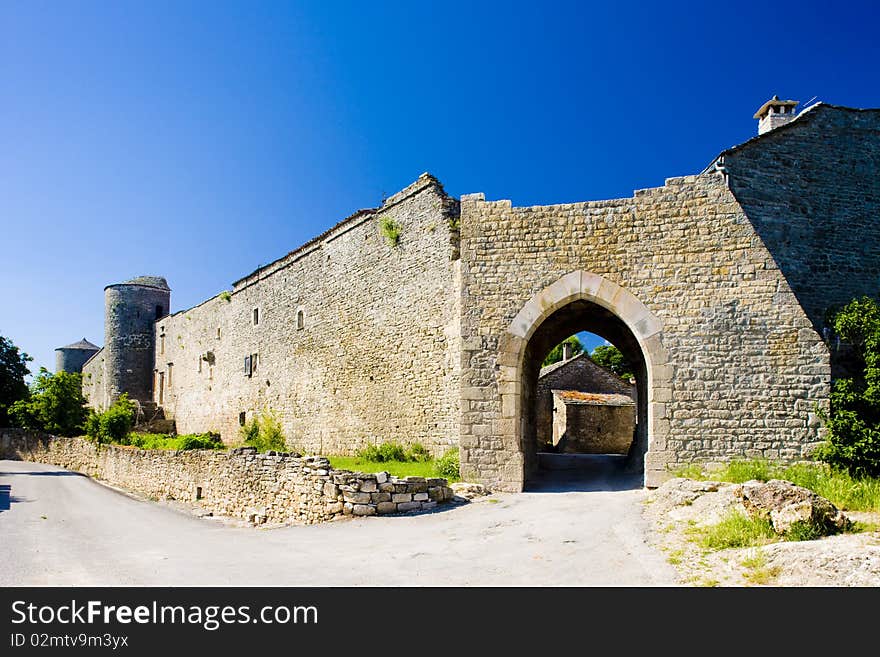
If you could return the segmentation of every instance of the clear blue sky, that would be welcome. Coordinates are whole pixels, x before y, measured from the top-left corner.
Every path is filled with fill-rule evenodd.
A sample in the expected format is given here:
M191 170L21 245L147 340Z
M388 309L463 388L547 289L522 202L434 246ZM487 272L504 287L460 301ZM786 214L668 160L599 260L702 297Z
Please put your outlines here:
M633 189L661 185L666 177L698 172L720 151L757 133L752 113L771 96L880 108L880 10L877 2L728 2L724 3L514 2L17 2L0 3L0 280L6 295L0 307L0 331L36 358L32 366L54 368L54 348L83 338L103 343L103 286L141 274L165 275L172 288L172 308L182 310L230 286L230 282L300 245L359 208L373 206L429 170L455 195L479 191L525 205L630 196Z

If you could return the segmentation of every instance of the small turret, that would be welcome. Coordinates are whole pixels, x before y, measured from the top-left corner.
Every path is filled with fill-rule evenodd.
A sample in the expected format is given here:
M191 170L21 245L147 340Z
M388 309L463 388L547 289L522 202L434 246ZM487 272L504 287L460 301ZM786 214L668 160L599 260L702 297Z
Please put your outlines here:
M56 372L82 373L83 365L101 349L84 338L80 341L55 349Z

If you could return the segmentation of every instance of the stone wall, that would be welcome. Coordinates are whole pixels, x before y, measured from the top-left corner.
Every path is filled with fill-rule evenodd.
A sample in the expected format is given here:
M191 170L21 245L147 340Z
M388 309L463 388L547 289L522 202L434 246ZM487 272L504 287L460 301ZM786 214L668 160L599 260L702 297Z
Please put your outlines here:
M177 451L140 449L113 445L98 445L82 438L64 438L16 429L0 429L0 457L52 464L85 474L113 485L156 499L173 499L200 505L205 512L247 520L254 523L315 523L346 515L377 515L429 509L454 497L445 479L427 479L419 477L395 478L383 473L366 474L332 469L327 459L319 456L300 457L273 453L257 454L253 448L241 448L228 451L204 450Z
M635 404L626 404L591 403L563 398L562 394L553 394L552 442L559 453L604 454L627 454L633 441L635 425Z
M279 414L291 449L313 453L352 454L365 445L387 441L420 442L436 455L458 443L460 350L458 300L459 283L457 204L434 178L424 174L417 182L387 200L381 209L361 211L296 251L236 282L230 293L221 294L189 310L178 312L156 323L156 377L164 376L163 406L167 417L175 419L179 433L217 431L227 443L236 442L241 417L247 420L268 407ZM400 241L395 247L381 234L380 218L389 216L400 225ZM245 374L245 358L253 355L251 376Z
M105 362L105 354L102 348L90 358L84 365L82 369L83 394L88 401L90 406L97 409L102 409L106 408L108 404L104 382Z
M797 120L725 152L720 156L729 175L730 187L761 239L772 253L782 273L818 331L824 328L824 315L829 306L844 304L856 296L880 294L880 110L860 110L819 104L798 115Z
M645 429L645 484L658 485L676 464L744 457L803 458L821 438L816 408L827 408L830 382L829 353L775 262L719 173L669 179L663 187L637 191L633 198L535 207L512 207L510 201L484 201L481 194L461 197L462 253L462 476L508 490L520 490L531 469L522 426L536 383L527 377L529 344L540 331L558 340L580 329L601 332L616 320L633 340L630 355L644 360L639 374L640 424ZM567 315L563 333L552 336L553 322L576 304L595 309ZM591 314L602 315L604 324L591 325Z

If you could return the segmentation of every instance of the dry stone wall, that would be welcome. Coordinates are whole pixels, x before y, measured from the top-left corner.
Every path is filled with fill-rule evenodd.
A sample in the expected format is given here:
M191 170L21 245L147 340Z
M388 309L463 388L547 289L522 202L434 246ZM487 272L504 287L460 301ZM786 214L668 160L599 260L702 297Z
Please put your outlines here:
M267 408L278 412L291 449L324 454L352 454L365 445L387 441L420 442L436 455L457 444L459 415L459 283L457 202L448 197L435 179L425 174L416 183L388 199L379 210L362 211L310 243L234 284L233 290L155 323L157 376L155 399L182 432L218 431L226 443L236 442L241 418L247 420ZM393 246L380 230L381 218L390 217L400 228L399 244ZM251 376L245 374L245 358L251 356Z
M638 311L644 319L630 329L649 338L639 338L647 358L648 449L645 458L645 483L657 486L675 464L742 457L796 459L805 455L820 438L816 408L826 408L830 382L829 353L770 254L720 174L670 178L664 187L637 191L632 199L514 208L509 201L486 202L481 195L462 196L462 476L510 490L520 490L527 472L518 427L524 338L512 334L513 319L535 326L552 319L552 300L566 296L596 301L619 316Z
M455 496L445 479L414 477L400 479L384 473L360 473L333 469L326 458L318 456L301 457L274 453L258 453L252 448L240 448L228 451L204 450L174 451L141 449L110 445L99 445L81 438L64 438L17 429L1 429L0 434L0 457L52 464L85 474L148 497L196 503L206 512L246 520L253 523L317 523L345 515L381 515L431 509Z

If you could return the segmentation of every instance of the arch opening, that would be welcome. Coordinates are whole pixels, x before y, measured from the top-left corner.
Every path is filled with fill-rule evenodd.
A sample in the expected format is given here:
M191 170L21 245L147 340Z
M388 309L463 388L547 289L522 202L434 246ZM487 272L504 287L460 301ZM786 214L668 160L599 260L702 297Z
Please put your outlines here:
M638 339L622 320L610 310L588 299L576 299L545 317L527 342L523 352L520 399L520 449L523 456L524 488L529 489L564 488L566 483L620 488L641 485L648 442L647 363ZM573 335L584 331L597 335L618 349L632 368L634 385L609 373L598 371L580 355L547 368L541 368L545 358L554 347Z
M635 368L637 424L634 441L623 460L623 471L636 474L640 483L654 487L664 480L670 455L666 448L669 425L666 408L672 397L672 372L662 340L662 321L628 290L605 278L585 271L575 271L565 275L530 298L513 319L499 341L498 362L501 417L497 424L504 454L502 476L495 484L506 490L522 490L528 480L534 478L538 463L534 406L540 364L545 354L568 336L584 331L599 335L618 347ZM463 465L479 474L479 463L474 468L463 456Z

